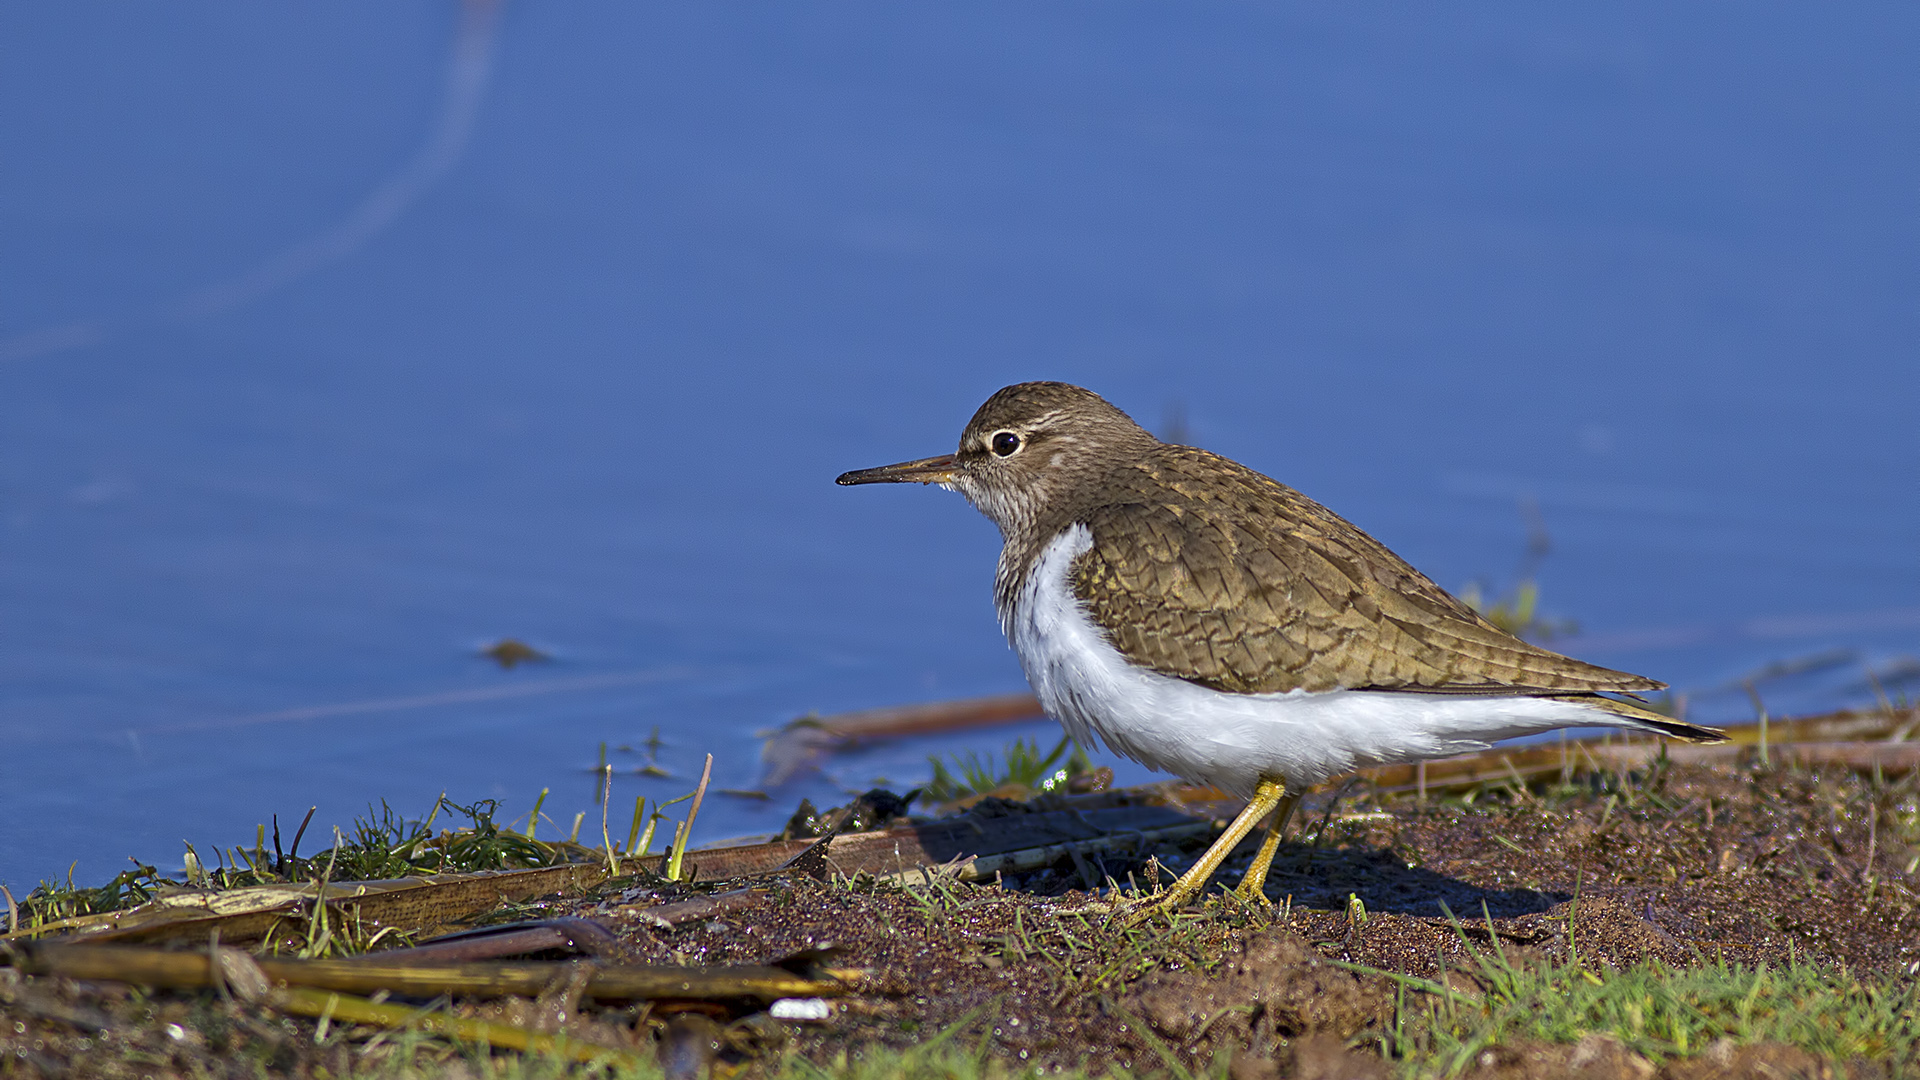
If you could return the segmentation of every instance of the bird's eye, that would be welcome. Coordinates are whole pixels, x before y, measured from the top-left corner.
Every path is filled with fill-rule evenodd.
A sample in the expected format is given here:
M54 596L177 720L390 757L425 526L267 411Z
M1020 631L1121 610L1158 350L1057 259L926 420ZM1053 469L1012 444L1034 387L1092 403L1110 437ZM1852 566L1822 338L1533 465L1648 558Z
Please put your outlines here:
M1021 448L1022 441L1019 435L1009 431L1000 431L993 435L990 442L993 453L1001 457L1006 457L1011 455Z

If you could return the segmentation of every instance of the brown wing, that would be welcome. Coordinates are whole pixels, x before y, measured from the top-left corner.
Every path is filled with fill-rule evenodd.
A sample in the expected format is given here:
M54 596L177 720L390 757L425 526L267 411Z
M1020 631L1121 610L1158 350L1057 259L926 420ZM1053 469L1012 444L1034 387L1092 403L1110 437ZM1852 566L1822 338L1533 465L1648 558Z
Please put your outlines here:
M1074 565L1073 590L1114 645L1134 663L1221 690L1249 693L1369 688L1448 692L1627 692L1658 689L1665 684L1578 661L1534 646L1501 631L1356 527L1297 492L1231 461L1193 448L1166 446L1118 479L1117 497L1075 515L1092 533L1093 545Z

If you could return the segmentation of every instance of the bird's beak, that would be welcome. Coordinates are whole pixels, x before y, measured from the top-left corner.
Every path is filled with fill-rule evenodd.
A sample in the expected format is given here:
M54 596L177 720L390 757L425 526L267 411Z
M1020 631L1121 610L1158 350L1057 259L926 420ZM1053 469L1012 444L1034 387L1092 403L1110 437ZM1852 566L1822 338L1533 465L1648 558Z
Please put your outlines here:
M902 483L906 482L943 484L952 482L958 472L955 454L939 456L843 473L836 479L836 483L843 486L877 483Z

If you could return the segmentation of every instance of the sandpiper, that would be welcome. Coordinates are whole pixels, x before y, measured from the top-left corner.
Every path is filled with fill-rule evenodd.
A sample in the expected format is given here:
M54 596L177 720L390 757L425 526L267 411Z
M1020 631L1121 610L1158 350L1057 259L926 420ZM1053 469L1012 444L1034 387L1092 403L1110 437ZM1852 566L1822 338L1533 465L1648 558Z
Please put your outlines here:
M1063 382L1029 382L1006 387L989 398L966 424L956 453L842 474L837 483L920 482L958 491L998 526L1004 541L994 584L998 616L1040 702L1083 745L1098 741L1137 762L1246 797L1249 803L1212 846L1152 907L1171 908L1199 892L1232 849L1269 815L1271 826L1237 893L1261 903L1266 874L1292 806L1306 787L1361 766L1426 759L1483 749L1497 740L1571 726L1607 725L1710 743L1725 737L1614 696L1663 689L1659 681L1596 666L1534 646L1501 630L1358 528L1294 489L1217 454L1160 441L1095 393Z

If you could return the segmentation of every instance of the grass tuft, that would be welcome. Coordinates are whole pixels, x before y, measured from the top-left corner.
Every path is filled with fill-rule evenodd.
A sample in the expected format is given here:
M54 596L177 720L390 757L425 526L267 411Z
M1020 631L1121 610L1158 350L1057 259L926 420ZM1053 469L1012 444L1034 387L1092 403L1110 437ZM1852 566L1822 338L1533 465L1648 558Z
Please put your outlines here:
M150 901L162 892L190 887L219 890L314 881L378 880L418 875L532 868L605 860L603 851L572 842L546 842L503 826L494 819L499 805L492 799L461 806L442 795L425 820L404 818L383 801L345 830L335 830L335 844L306 857L268 850L265 827L257 830L254 845L212 849L210 859L188 843L183 873L176 878L142 862L95 889L76 887L70 877L63 882L44 881L19 903L19 930L33 931L76 918L127 909ZM465 824L433 831L442 814Z
M935 774L924 790L927 802L946 803L972 795L1019 793L1036 794L1065 789L1069 781L1092 772L1093 768L1084 750L1068 736L1064 736L1053 749L1043 756L1036 741L1017 739L1006 747L1003 762L990 752L983 757L971 750L952 757L958 776L937 755L928 758Z
M1779 967L1763 968L1720 962L1680 969L1657 963L1598 974L1579 964L1517 963L1498 949L1475 952L1475 981L1483 989L1476 995L1358 965L1341 965L1393 978L1418 996L1403 999L1394 1029L1382 1038L1382 1049L1402 1062L1409 1076L1454 1075L1490 1046L1529 1043L1573 1044L1590 1035L1612 1036L1632 1051L1657 1061L1694 1055L1723 1038L1738 1046L1767 1041L1793 1045L1831 1062L1861 1058L1917 1064L1920 1051L1920 987L1909 981L1862 981L1843 968L1812 965L1796 958Z

